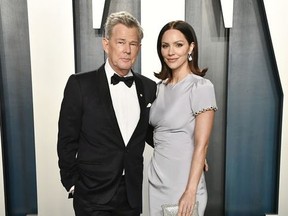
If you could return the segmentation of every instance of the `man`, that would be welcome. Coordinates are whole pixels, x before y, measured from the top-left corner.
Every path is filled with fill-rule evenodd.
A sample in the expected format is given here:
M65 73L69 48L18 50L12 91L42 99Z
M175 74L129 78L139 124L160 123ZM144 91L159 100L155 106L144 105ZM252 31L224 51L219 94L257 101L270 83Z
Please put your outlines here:
M130 14L126 12L120 12L109 15L105 25L105 34L102 43L108 58L104 64L96 71L71 75L66 85L59 118L58 151L61 180L66 190L73 194L73 203L75 214L79 216L131 216L139 216L142 210L143 153L149 117L149 108L156 96L156 83L145 77L132 71L131 69L136 59L141 46L141 40L143 36L143 31L138 21ZM128 81L127 85L123 82L124 76Z

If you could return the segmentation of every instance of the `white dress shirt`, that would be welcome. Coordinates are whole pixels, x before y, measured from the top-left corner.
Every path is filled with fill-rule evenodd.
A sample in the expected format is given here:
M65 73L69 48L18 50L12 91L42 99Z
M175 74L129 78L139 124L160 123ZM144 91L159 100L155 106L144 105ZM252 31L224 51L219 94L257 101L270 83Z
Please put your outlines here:
M113 105L117 119L118 124L124 141L125 145L127 145L138 123L140 116L140 109L139 102L137 94L135 82L133 84L130 88L126 86L124 82L120 82L115 85L111 84L111 78L115 72L118 75L112 68L109 63L108 58L105 64L105 69ZM125 76L134 76L131 71Z

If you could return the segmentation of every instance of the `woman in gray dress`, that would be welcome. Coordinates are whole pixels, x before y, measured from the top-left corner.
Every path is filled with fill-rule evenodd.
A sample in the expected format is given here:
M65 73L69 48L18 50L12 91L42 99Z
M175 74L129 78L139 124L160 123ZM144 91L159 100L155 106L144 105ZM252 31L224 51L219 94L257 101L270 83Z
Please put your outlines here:
M158 85L157 98L153 103L150 110L150 123L154 128L153 138L155 147L151 161L148 168L150 216L162 216L161 204L179 204L179 209L178 214L182 216L186 216L190 215L195 203L198 202L198 206L199 216L203 216L207 202L207 190L203 170L214 118L214 113L217 109L213 84L207 79L203 78L208 68L200 70L198 66L198 48L197 39L194 30L187 22L181 21L173 21L166 24L159 33L157 44L158 55L160 59L162 67L161 72L154 75L161 80Z

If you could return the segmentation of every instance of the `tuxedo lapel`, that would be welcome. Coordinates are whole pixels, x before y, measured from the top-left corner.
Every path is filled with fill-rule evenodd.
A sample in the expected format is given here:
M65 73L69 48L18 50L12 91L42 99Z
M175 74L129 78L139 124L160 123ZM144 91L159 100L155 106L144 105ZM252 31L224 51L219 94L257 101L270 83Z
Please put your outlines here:
M98 88L97 93L99 94L97 94L100 99L109 110L115 114L113 107L112 102L111 96L108 84L108 82L104 68L104 66L101 66L97 72L96 87Z
M100 99L100 101L104 104L105 110L103 110L104 113L102 114L106 113L109 123L110 121L112 126L115 130L115 133L122 141L124 145L124 143L118 123L115 111L113 105L111 96L108 84L108 79L110 79L110 77L107 77L105 72L104 65L102 65L97 72L97 77L96 84L98 88L97 90L98 94L97 94Z
M144 92L144 88L143 83L140 77L136 73L132 72L134 76L135 80L135 82L137 94L138 99L140 108L140 115L138 123L127 145L127 146L132 144L133 140L133 139L139 130L143 130L145 122L146 106L146 102Z
M133 73L135 80L136 89L139 102L140 110L140 119L141 117L141 116L146 107L144 91L144 87L142 82L140 78L136 75L138 74Z

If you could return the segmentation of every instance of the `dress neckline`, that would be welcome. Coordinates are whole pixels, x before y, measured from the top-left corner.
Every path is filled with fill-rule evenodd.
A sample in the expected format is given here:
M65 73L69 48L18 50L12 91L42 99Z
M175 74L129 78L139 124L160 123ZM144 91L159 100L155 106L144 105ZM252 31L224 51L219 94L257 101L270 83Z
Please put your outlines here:
M172 88L174 88L188 79L188 77L193 76L193 73L188 73L183 79L174 84L170 83L166 83L166 86L168 86ZM165 81L167 81L166 79Z

